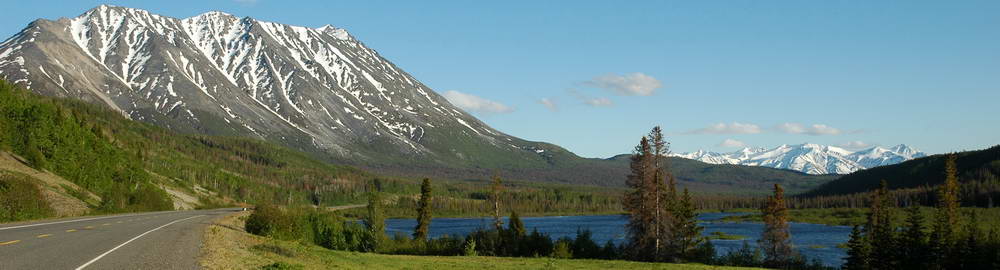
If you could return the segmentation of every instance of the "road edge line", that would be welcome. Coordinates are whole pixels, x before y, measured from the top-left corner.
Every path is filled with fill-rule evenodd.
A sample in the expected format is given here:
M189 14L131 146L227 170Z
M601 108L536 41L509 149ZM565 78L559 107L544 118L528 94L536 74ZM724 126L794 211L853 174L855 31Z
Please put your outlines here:
M181 219L175 220L166 224L145 232L107 251L93 259L82 265L74 269L81 270L92 264L105 256L126 245L133 241L138 239L145 235L153 232L168 226L182 221L204 216L206 215L196 215L198 216L193 216Z
M150 212L148 213L141 213L125 215L118 215L99 217L77 219L62 221L44 223L21 225L17 226L5 227L0 227L0 231L4 230L31 227L48 225L68 223L77 222L97 220L123 217L142 216L151 215L164 212Z

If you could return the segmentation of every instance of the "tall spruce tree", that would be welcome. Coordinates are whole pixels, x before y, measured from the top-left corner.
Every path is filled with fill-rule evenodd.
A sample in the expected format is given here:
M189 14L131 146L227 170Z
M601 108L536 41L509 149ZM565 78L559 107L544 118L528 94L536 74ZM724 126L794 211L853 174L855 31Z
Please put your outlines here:
M624 210L628 211L629 219L627 226L627 254L631 259L646 261L651 260L654 249L655 239L651 233L654 224L653 216L647 202L652 198L649 188L652 176L648 174L652 169L651 149L648 138L643 135L630 158L630 173L627 177L626 184L630 189L625 195L622 201Z
M982 243L984 236L979 224L978 213L973 209L969 214L969 219L966 224L964 241L958 245L957 257L961 258L960 261L962 269L988 269L989 259L985 257L987 248Z
M765 262L768 266L780 268L784 268L791 262L795 255L791 245L788 218L788 210L783 196L784 190L780 185L774 184L774 195L768 197L766 205L762 210L763 214L763 219L765 226L760 239L758 240L759 245L762 249L765 256Z
M889 193L886 181L882 179L880 188L873 195L866 227L866 235L872 248L870 264L873 269L897 269L896 262L898 247L896 244L895 227L892 223L893 208L895 204Z
M641 138L630 159L630 173L627 177L626 184L630 189L623 198L623 207L629 214L629 221L627 225L628 241L625 252L630 259L646 261L666 261L673 260L678 253L668 247L672 246L671 237L674 204L676 200L676 187L668 187L664 180L670 179L665 157L669 150L659 127L655 127L648 135Z
M698 223L696 209L693 203L689 191L685 188L681 197L675 204L675 209L673 209L674 216L672 228L672 238L670 242L675 244L670 248L677 253L677 256L685 260L692 260L695 255L694 252L697 247L705 242L705 238L701 235L703 228Z
M871 247L867 238L864 234L859 226L855 225L852 230L850 237L850 239L847 244L847 255L848 255L842 268L846 270L866 270L871 269L870 265L871 255Z
M647 136L651 147L651 152L649 156L652 160L652 167L650 173L653 177L648 188L652 190L652 200L648 203L653 212L653 228L652 235L654 239L654 261L675 261L681 254L679 238L675 226L676 219L674 211L678 208L676 186L674 179L669 173L669 165L666 159L669 152L669 144L665 140L660 127L656 125Z
M899 260L901 269L925 269L928 265L927 236L925 230L925 219L920 210L919 206L915 204L907 208L906 213L906 218L901 237L899 241L900 249Z
M432 190L430 178L424 178L421 187L421 195L418 204L417 226L414 230L413 237L417 240L426 241L432 217L431 211L432 195Z
M957 239L957 234L956 229L959 225L959 213L958 184L956 162L956 156L953 154L947 158L945 166L945 182L938 187L937 196L938 201L935 218L932 228L932 232L930 238L930 257L935 260L932 265L932 268L948 268L953 267L957 259L952 257Z

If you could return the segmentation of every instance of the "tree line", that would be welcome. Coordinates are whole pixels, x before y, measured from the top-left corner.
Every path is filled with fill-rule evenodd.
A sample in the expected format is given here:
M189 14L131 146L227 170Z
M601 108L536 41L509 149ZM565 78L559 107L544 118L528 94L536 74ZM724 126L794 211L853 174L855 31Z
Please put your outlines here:
M964 213L960 211L960 193L955 155L947 156L945 164L945 182L936 188L937 195L934 215L928 220L915 204L905 208L905 221L901 224L893 223L893 217L897 215L899 205L889 190L886 182L882 181L880 188L872 193L869 205L869 213L866 224L854 227L848 245L848 257L844 269L1000 269L1000 228L984 229L974 209Z

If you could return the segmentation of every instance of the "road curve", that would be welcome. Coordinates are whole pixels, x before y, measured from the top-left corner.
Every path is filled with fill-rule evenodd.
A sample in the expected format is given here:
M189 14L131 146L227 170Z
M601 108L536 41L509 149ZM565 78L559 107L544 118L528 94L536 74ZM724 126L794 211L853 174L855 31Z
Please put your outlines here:
M13 224L0 224L0 269L6 270L11 269L197 269L204 227L210 224L217 217L235 212L241 209L217 209L211 210L155 212L65 219Z

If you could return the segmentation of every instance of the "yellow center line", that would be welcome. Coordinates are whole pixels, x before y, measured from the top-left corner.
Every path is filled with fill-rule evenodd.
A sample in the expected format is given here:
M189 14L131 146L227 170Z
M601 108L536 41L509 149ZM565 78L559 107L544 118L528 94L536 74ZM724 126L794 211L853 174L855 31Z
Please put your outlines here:
M0 242L0 246L9 245L14 244L20 242L20 240L12 240L14 241Z
M85 227L83 228L85 229L94 229L94 226L87 226Z
M109 226L112 224L108 223L105 223L101 225L105 226Z
M74 229L68 229L70 230L66 230L66 232L75 232L78 230Z
M120 223L118 224L122 223L122 221L119 221L115 223Z
M54 235L52 234L41 234L43 235L38 235L37 238L43 238L48 237Z

